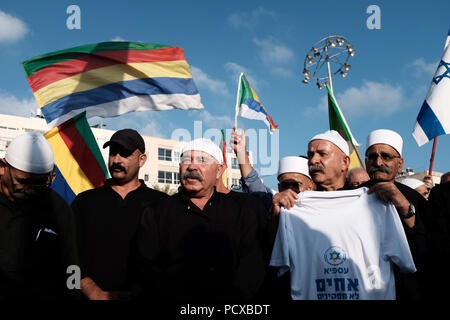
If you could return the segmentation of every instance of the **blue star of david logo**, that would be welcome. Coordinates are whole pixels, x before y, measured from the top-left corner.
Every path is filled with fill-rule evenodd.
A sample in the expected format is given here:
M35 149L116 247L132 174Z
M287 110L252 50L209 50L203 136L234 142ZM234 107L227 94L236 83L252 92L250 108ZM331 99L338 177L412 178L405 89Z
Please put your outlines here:
M333 250L330 254L330 260L333 260L335 263L336 261L341 259L340 252L338 252L335 250Z
M438 69L442 66L446 69L443 74L440 75L433 78L433 81L436 85L445 77L450 79L450 63L444 62L446 61L441 60L439 65L438 68Z

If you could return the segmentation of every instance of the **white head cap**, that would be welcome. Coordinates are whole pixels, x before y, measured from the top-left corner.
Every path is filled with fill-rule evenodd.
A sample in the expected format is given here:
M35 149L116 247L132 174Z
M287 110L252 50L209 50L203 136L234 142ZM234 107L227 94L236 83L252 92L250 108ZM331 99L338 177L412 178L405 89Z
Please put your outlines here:
M51 172L55 165L53 151L49 143L42 134L35 132L28 132L15 138L10 144L6 152L5 159L12 167L25 172L35 174L45 174Z
M222 152L219 147L210 140L208 139L200 138L191 141L186 144L183 148L181 154L185 152L194 150L197 151L202 151L209 154L216 159L219 164L223 164L223 156Z
M342 138L342 137L337 131L333 130L330 130L323 133L317 135L313 137L310 141L310 142L314 140L326 140L331 142L334 144L342 151L348 156L350 155L349 148L347 141Z
M403 139L399 134L394 131L386 129L380 129L371 132L367 138L367 143L366 152L372 145L377 144L386 144L396 149L398 153L402 156L402 151Z
M420 181L419 179L411 178L406 178L402 180L401 183L413 189L415 189L421 186L422 185L424 185L424 182Z
M299 173L304 175L311 179L310 174L309 176L308 160L302 157L296 156L289 156L283 158L279 160L278 175L277 174L278 178L281 174L288 173Z

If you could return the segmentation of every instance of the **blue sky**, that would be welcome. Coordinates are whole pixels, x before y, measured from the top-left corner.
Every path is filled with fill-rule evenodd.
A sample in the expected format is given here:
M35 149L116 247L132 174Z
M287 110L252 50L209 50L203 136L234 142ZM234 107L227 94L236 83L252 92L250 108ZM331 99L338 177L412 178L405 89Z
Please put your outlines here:
M450 0L422 1L370 1L358 0L336 1L183 1L18 1L2 0L0 7L0 113L27 116L37 106L22 69L21 62L37 55L88 43L116 40L135 41L173 45L183 48L205 107L202 111L173 111L135 113L101 121L113 130L129 127L135 128L143 134L170 138L176 129L187 129L193 136L195 119L201 122L203 132L212 128L233 128L238 74L244 72L270 114L279 128L279 143L271 142L281 156L305 154L308 141L313 136L328 129L325 90L318 90L314 83L306 85L301 82L304 59L307 52L316 42L327 36L336 34L346 37L355 47L356 55L348 60L352 67L347 78L335 77L333 83L335 95L357 141L361 144L360 151L364 154L366 137L370 131L382 128L393 129L400 133L404 140L405 167L413 168L417 172L428 169L432 143L418 147L411 134L414 123L442 54L444 42L450 26ZM434 170L443 172L450 171L450 136L442 136L438 140ZM67 6L77 4L81 10L81 30L69 30L66 26ZM378 5L381 11L381 29L369 30L365 22L369 17L365 10L372 4ZM245 129L262 130L266 128L263 122L239 119L239 125ZM270 187L276 188L276 177L272 175L263 178ZM259 150L252 150L259 161ZM255 166L261 171L266 167L259 164ZM101 119L91 119L90 123L98 123Z

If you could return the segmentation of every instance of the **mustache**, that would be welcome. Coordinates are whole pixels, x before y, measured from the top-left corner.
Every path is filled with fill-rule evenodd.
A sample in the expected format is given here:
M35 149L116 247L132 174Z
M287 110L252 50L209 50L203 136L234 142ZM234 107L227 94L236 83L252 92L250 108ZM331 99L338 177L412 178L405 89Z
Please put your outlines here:
M324 173L325 170L323 166L317 165L309 165L309 170L310 174L312 174L316 172L319 172Z
M126 169L122 166L119 164L112 164L109 169L111 170L109 171L112 171L116 169L126 172Z
M368 169L368 174L371 175L377 172L383 172L381 173L391 174L392 172L393 171L389 168L383 165L379 166L374 166Z
M204 176L203 178L202 174L197 171L190 171L188 170L181 174L181 179L184 180L188 178L200 180L198 181L204 181Z

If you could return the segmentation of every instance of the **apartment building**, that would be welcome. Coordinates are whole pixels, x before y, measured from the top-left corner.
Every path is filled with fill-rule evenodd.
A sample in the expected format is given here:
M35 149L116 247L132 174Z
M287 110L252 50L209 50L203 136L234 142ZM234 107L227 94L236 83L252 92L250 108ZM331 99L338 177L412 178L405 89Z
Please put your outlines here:
M145 181L147 186L170 192L176 192L180 183L179 178L179 159L182 146L182 142L174 140L148 136L143 136L146 145L147 161L143 168L139 171L139 178ZM3 158L6 150L9 144L15 137L28 131L37 131L43 133L49 130L45 120L38 117L22 117L0 114L0 158ZM228 167L228 186L239 186L239 180L241 176L237 159L232 151L228 150L226 155ZM103 144L108 141L115 131L107 129L92 127L92 131L96 139L106 164L108 160L108 148L103 149ZM250 161L252 161L252 155L249 153Z

